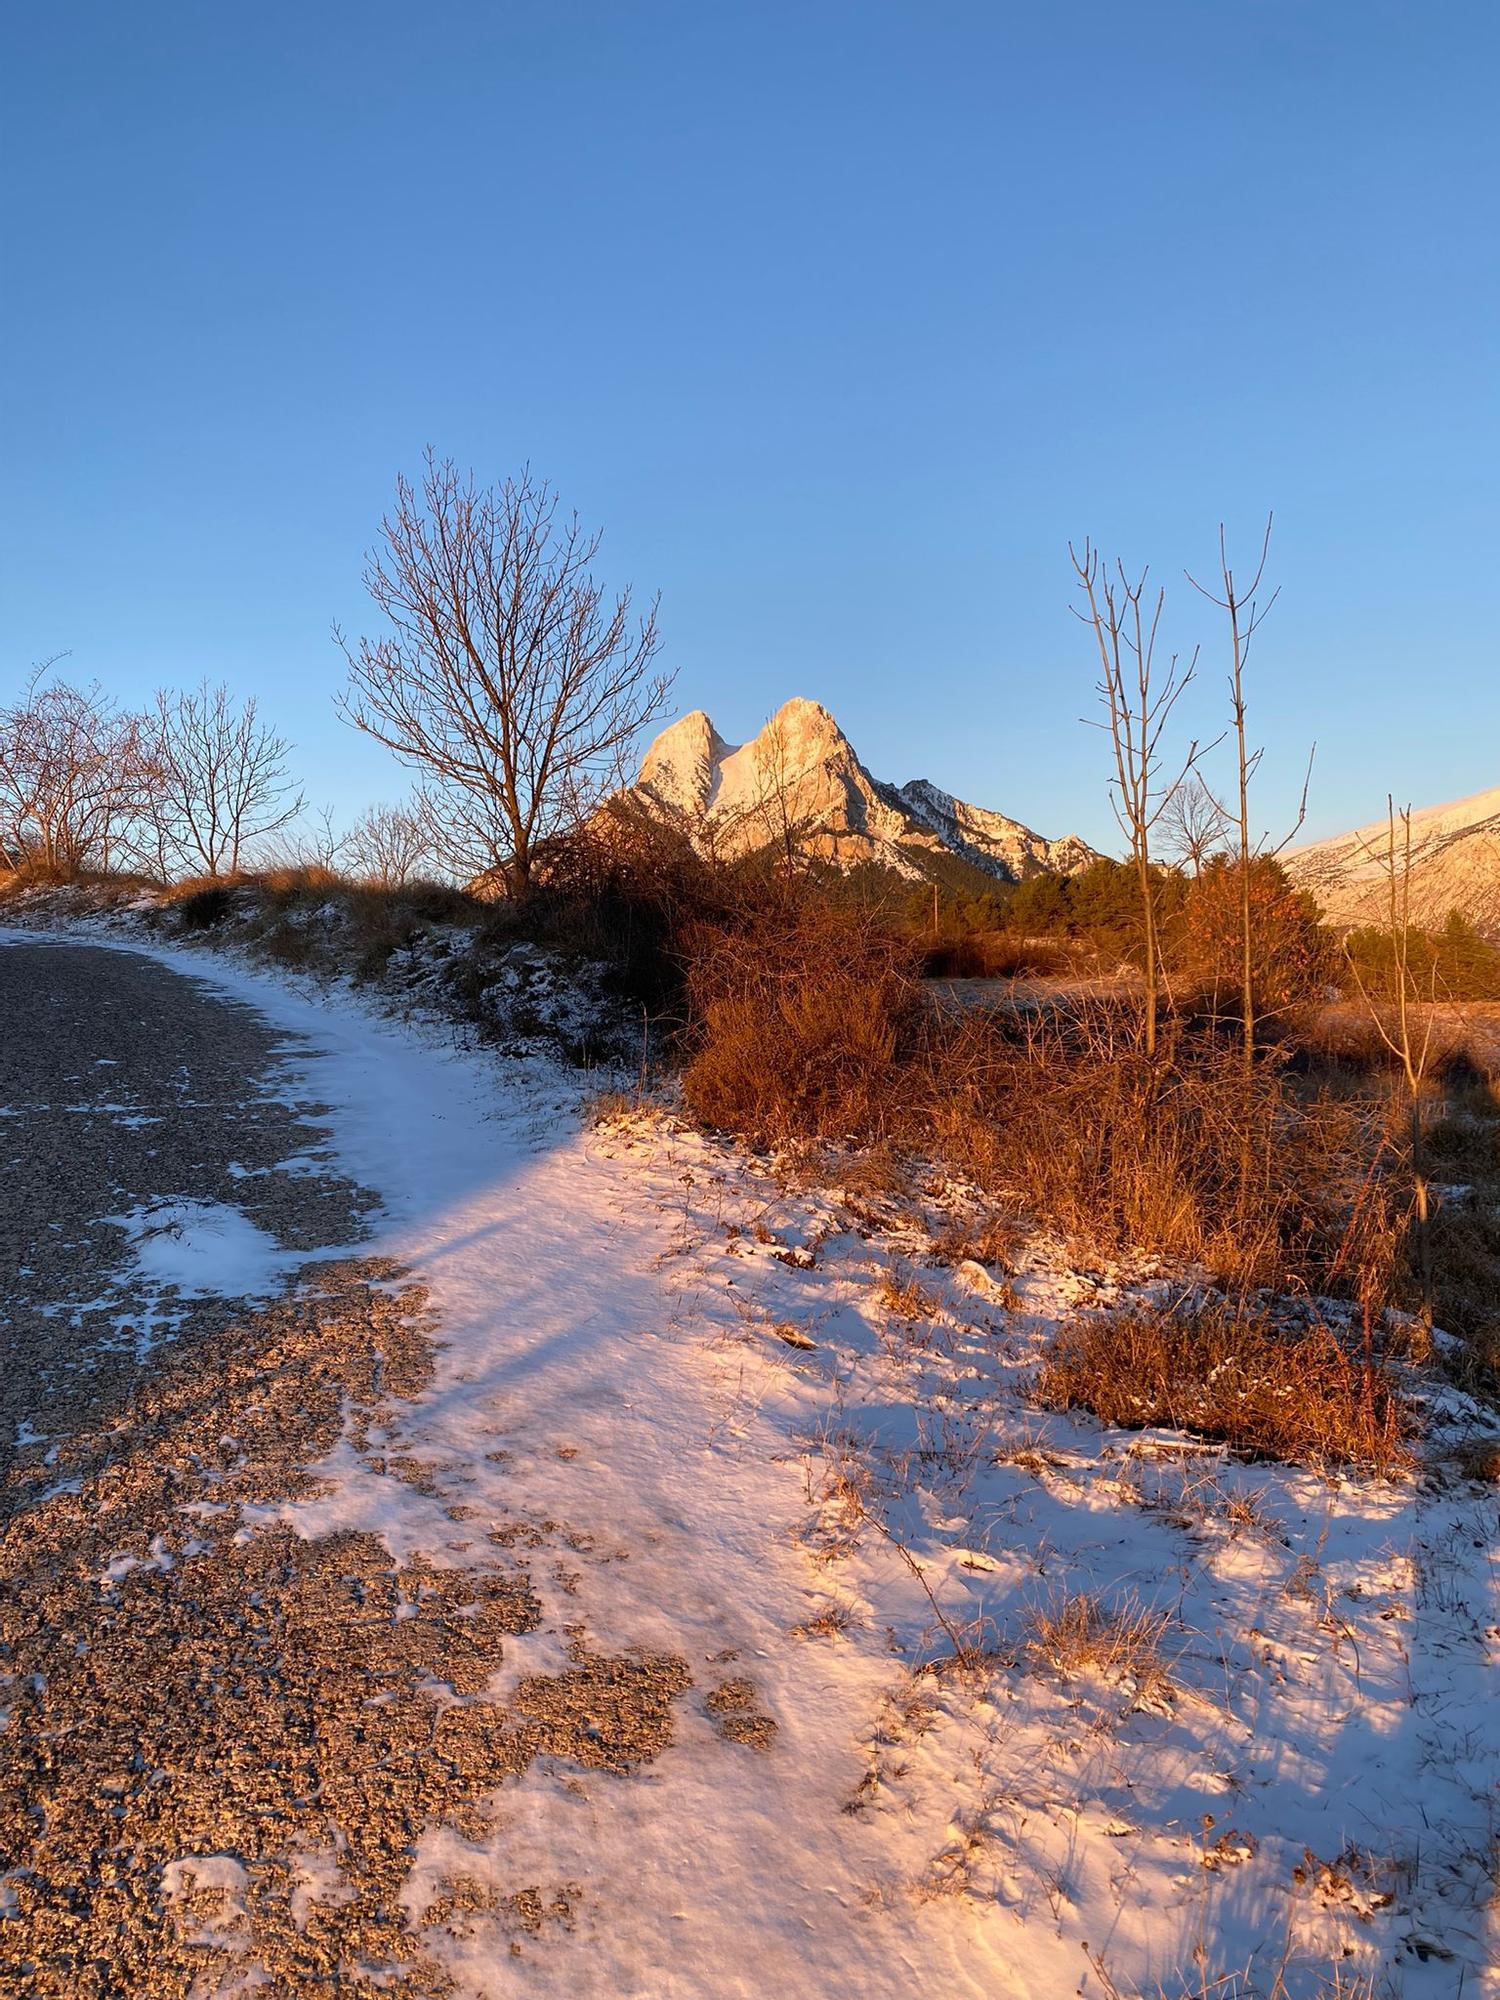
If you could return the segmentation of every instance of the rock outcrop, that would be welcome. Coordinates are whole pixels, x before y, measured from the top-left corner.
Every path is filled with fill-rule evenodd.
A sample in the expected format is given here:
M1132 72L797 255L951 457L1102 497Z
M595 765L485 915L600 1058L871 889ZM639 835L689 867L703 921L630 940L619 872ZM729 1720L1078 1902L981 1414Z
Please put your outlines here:
M829 711L817 702L794 697L751 740L736 747L724 741L705 712L696 710L673 723L651 743L627 801L680 823L698 845L729 856L782 845L846 870L870 864L886 867L912 880L928 879L944 856L955 857L996 880L1018 881L1047 870L1071 873L1095 857L1077 837L1049 840L1005 815L958 801L923 779L898 788L872 776Z

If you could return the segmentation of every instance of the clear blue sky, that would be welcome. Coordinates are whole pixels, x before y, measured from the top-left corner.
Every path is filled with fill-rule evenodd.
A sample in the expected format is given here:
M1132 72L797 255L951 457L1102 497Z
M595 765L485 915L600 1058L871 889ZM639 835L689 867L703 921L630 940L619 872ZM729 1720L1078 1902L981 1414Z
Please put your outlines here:
M1245 552L1274 505L1282 600L1263 636L1253 716L1269 747L1263 816L1284 810L1306 741L1320 740L1311 829L1334 830L1378 809L1388 785L1422 803L1500 783L1495 558L1500 542L1500 196L1494 99L1500 16L1492 1L1212 0L1069 6L844 0L515 5L500 1L57 4L10 11L3 68L3 486L0 684L57 650L124 697L207 673L254 691L293 738L311 796L345 810L404 781L331 714L341 669L329 626L367 627L358 571L395 478L429 443L495 478L529 460L605 535L604 572L660 596L678 697L739 738L792 692L823 698L880 776L926 775L1042 829L1107 835L1101 742L1079 726L1093 682L1085 636L1069 617L1068 537L1089 533L1167 580L1172 634L1210 648L1196 722L1218 716L1222 645L1179 571L1210 562L1221 515Z

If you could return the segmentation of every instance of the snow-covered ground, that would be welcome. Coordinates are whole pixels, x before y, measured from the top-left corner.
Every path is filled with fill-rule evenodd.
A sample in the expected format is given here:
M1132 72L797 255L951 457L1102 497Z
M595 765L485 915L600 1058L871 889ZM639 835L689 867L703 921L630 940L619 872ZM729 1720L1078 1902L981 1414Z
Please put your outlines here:
M534 1886L568 1916L514 1947L483 1912L425 1933L466 1994L894 2000L1225 1993L1500 1995L1493 1930L1500 1625L1494 1488L1382 1485L1240 1463L1172 1434L1115 1432L1029 1406L1025 1379L1059 1317L1113 1297L1118 1276L1080 1272L1042 1238L1019 1244L1014 1268L929 1261L933 1232L963 1219L962 1190L814 1189L657 1111L590 1128L578 1079L539 1059L503 1061L208 953L149 947L150 955L256 1006L292 1037L288 1086L328 1107L337 1166L384 1198L372 1245L430 1286L442 1344L433 1388L393 1417L386 1445L426 1461L432 1491L377 1473L348 1447L333 1454L326 1497L270 1509L312 1536L336 1526L375 1529L400 1558L481 1563L488 1519L533 1524L532 1578L546 1613L536 1632L510 1640L493 1692L564 1665L570 1627L614 1653L634 1646L686 1655L699 1687L677 1703L675 1743L628 1780L540 1758L503 1793L492 1838L431 1828L405 1893L415 1920L453 1876ZM1120 1665L1072 1672L1048 1654L1045 1621L1082 1595L1132 1620L1144 1643ZM701 1691L727 1679L751 1683L744 1707L777 1725L728 1741ZM149 1254L185 1256L224 1220L201 1217Z

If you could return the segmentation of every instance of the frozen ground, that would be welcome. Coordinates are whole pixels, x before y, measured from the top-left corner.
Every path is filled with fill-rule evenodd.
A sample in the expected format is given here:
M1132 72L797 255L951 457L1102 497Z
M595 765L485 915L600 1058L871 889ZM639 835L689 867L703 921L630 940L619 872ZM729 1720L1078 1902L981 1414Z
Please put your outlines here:
M330 1166L383 1200L361 1254L392 1260L430 1290L440 1345L432 1381L383 1412L382 1461L347 1436L327 1452L313 1497L244 1501L242 1534L370 1532L404 1565L482 1566L489 1523L518 1527L541 1617L512 1636L484 1696L503 1705L526 1678L563 1672L580 1629L600 1652L682 1656L694 1683L673 1702L671 1743L629 1776L539 1754L496 1791L487 1817L427 1826L400 1897L462 1994L793 1996L1015 2000L1211 1992L1439 1996L1499 1994L1493 1935L1497 1720L1497 1505L1493 1487L1375 1485L1234 1462L1174 1435L1116 1432L1031 1409L1023 1391L1041 1342L1060 1316L1114 1297L1121 1275L1080 1271L1035 1237L998 1263L930 1261L934 1237L967 1221L963 1190L935 1184L916 1202L874 1184L815 1190L653 1112L589 1129L577 1080L538 1060L501 1062L204 953L150 954L256 1009L294 1041L285 1087L326 1107ZM1045 1640L1045 1620L1082 1596L1135 1618L1154 1646L1075 1671ZM234 1942L235 1856L183 1854L178 1874L225 1890L218 1934ZM255 1243L199 1213L177 1239L179 1278L217 1226L244 1284ZM339 1893L332 1859L304 1855L305 1897ZM1471 1421L1451 1399L1433 1408L1439 1426ZM420 1460L420 1482L376 1468Z

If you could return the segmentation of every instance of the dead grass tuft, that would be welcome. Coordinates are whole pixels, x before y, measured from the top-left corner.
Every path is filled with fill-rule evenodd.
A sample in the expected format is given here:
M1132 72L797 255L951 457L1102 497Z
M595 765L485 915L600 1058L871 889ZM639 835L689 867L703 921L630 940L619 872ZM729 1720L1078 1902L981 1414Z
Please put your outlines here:
M1163 1706L1177 1691L1162 1653L1162 1644L1170 1616L1132 1602L1111 1606L1092 1593L1080 1591L1067 1593L1050 1605L1037 1608L1019 1654L1024 1665L1070 1680L1088 1671L1130 1685L1136 1706Z
M938 1302L932 1293L925 1289L911 1273L900 1266L892 1264L882 1274L877 1295L879 1304L895 1317L910 1321L931 1318L939 1311Z
M1009 1277L1015 1276L1025 1234L1024 1227L1018 1217L994 1215L972 1225L954 1224L939 1234L932 1246L933 1261L952 1267L971 1260Z

